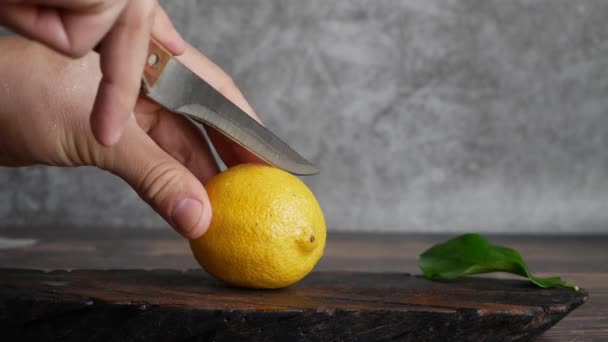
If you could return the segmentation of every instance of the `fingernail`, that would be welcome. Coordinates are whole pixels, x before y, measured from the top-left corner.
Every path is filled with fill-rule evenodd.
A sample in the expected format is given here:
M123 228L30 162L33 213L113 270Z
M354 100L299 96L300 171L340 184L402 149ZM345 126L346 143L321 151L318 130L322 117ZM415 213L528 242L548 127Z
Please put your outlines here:
M201 230L200 225L204 210L203 205L197 200L189 198L185 198L178 201L176 205L175 205L171 214L171 218L174 228L184 236L187 238L197 238L203 233L196 230Z

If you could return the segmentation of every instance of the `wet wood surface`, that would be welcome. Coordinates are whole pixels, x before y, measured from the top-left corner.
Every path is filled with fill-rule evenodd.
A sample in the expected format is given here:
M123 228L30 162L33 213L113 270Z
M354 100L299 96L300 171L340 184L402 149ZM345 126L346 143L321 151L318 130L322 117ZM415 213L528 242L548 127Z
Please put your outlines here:
M552 322L570 308L576 306L584 297L559 297L571 293L564 290L538 290L523 282L483 280L472 278L449 284L430 282L418 277L407 277L404 273L420 274L415 264L417 255L434 243L444 240L447 236L419 235L364 235L330 234L325 255L313 275L294 287L276 292L247 292L223 287L199 271L185 271L197 267L185 241L169 231L156 231L38 227L34 228L1 227L0 232L0 267L5 268L0 277L3 298L15 298L19 287L13 285L31 277L48 283L38 289L30 284L31 295L66 295L77 308L83 305L102 308L100 312L109 313L107 303L125 303L142 316L157 317L160 325L167 316L180 322L187 322L161 300L174 297L166 293L159 295L157 289L179 290L183 303L189 304L203 290L217 294L216 301L198 299L198 305L215 303L220 310L201 311L197 316L226 327L216 340L234 333L242 333L245 326L263 327L264 315L249 315L260 310L245 310L248 314L239 316L228 298L238 298L237 303L263 304L277 315L282 310L313 313L318 316L301 316L303 320L290 329L292 340L315 340L314 336L322 336L312 323L319 317L336 313L333 309L346 308L345 313L367 306L366 312L380 312L380 307L398 312L399 322L403 320L406 312L424 312L436 320L424 320L429 336L440 336L442 329L431 324L450 314L467 312L469 321L474 317L509 312L512 319L515 313L553 312L545 322ZM491 241L518 249L537 275L559 275L590 292L589 300L539 337L537 341L608 341L608 236L490 236ZM371 340L376 336L399 339L424 330L420 328L409 330L393 322L378 324L383 319L390 319L389 315L380 316L372 328L364 322L375 322L368 317L347 314L337 318L335 327L342 327L362 340ZM65 273L61 272L43 273L27 271L23 269L59 270L72 269L87 269L92 271ZM112 295L109 285L98 279L111 279L122 288ZM548 324L533 320L520 326L535 327L540 331ZM484 323L472 331L499 331ZM532 335L533 331L520 328L520 335L509 335L513 338ZM212 337L207 329L196 336L202 340ZM564 305L550 309L548 298ZM165 271L145 272L132 269L169 269ZM465 324L451 331L469 332ZM335 332L326 321L320 327ZM274 333L279 327L270 325L266 331ZM178 316L172 316L157 309L162 307ZM109 269L130 271L122 272L96 272ZM514 278L500 273L493 278ZM454 296L467 303L454 304ZM440 304L428 302L434 298L442 299ZM496 324L509 321L503 316ZM210 311L219 317L209 319ZM7 286L8 279L12 279L13 287ZM373 334L370 329L383 326ZM87 293L92 289L98 289L98 293ZM406 305L408 310L394 309ZM256 332L256 336L266 336L263 332ZM479 300L471 294L479 293ZM526 294L535 295L524 300ZM148 311L148 304L156 309ZM391 325L395 331L386 330Z

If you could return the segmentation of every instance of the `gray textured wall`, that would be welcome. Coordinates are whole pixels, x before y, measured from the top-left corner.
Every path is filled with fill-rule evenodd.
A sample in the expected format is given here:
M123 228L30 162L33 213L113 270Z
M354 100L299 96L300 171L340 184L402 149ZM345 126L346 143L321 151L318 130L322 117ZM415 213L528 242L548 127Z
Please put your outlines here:
M602 0L259 0L164 1L180 32L232 74L267 125L322 168L322 174L306 179L324 207L330 230L437 231L594 231L608 232L608 1ZM15 224L48 222L121 225L150 228L165 226L122 182L108 174L91 169L28 168L18 170L0 169L0 224Z

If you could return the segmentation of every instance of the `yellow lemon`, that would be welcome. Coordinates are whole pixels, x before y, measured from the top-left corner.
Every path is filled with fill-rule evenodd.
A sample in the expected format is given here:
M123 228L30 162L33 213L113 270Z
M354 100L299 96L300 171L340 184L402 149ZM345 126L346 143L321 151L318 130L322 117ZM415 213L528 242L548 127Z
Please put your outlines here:
M213 216L209 229L201 238L189 241L192 251L199 264L211 275L227 283L235 286L255 288L279 288L288 286L300 280L310 272L323 254L326 238L326 227L323 213L314 195L303 182L293 175L274 167L252 164L244 164L230 168L211 179L206 187L213 210Z

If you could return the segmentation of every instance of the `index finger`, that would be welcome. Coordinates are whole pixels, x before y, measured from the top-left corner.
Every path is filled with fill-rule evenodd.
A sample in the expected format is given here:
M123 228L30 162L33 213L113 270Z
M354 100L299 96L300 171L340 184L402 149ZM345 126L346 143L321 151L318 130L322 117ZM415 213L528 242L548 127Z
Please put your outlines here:
M94 134L98 141L105 145L110 146L118 142L122 134L127 119L132 115L139 92L143 70L155 13L156 2L152 0L130 0L127 5L106 37L101 44L99 51L101 57L100 64L103 76L100 83L91 118L91 126Z

